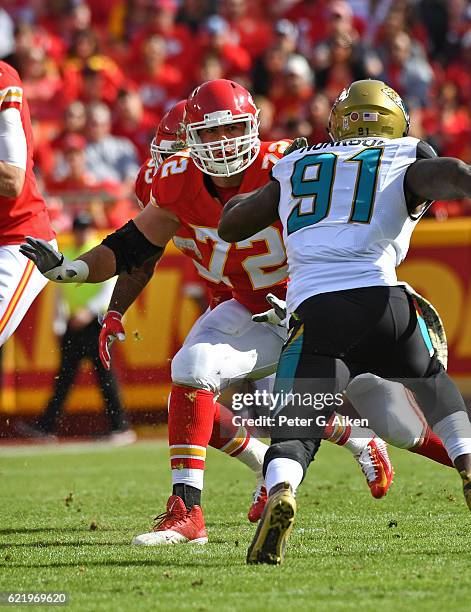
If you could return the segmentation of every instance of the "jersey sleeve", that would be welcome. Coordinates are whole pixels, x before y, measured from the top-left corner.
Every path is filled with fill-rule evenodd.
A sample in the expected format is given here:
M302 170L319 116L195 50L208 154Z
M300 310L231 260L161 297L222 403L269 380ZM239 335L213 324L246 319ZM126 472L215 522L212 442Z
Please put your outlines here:
M439 156L438 155L434 148L428 143L425 141L421 140L417 143L416 156L417 159L431 159Z
M283 158L286 149L293 141L289 139L284 139L282 140L276 141L268 143L266 150L264 154L263 166L265 163L268 168L270 181L276 179L272 172L273 169L279 161L279 160Z
M182 196L189 187L189 177L191 165L189 163L189 154L174 154L163 163L153 177L150 200L152 205L170 211L178 217L180 210L182 200Z
M0 76L0 111L3 111L9 108L15 108L21 111L23 100L23 90L21 80L14 69L9 66L10 70L2 70Z
M152 181L155 170L155 161L150 157L140 168L135 181L135 194L139 205L142 209L145 208L150 201Z
M433 147L425 141L415 139L415 150L411 157L410 162L403 176L403 191L409 213L409 217L414 221L422 217L432 204L433 200L422 201L420 198L418 198L407 189L407 173L415 161L420 160L432 159L438 157L438 155ZM424 205L419 213L411 212L421 204Z

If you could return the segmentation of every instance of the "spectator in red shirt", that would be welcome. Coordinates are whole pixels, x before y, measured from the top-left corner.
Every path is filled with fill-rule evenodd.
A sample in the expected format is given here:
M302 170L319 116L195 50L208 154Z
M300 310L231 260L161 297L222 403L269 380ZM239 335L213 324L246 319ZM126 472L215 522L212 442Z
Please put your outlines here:
M99 183L86 169L85 151L86 143L86 139L82 136L78 134L68 134L63 141L64 158L66 166L65 175L59 179L50 179L46 181L46 188L49 193L60 198L64 205L64 209L70 221L76 213L89 205L99 192ZM100 195L107 196L106 192Z
M207 55L200 62L197 68L196 75L192 86L193 88L204 82L211 80L224 78L224 67L221 61L217 56Z
M64 139L71 134L83 134L86 124L86 111L85 106L81 101L77 100L68 105L65 109L63 116L63 122L61 130L52 142L53 148L63 150L64 148Z
M276 126L284 126L290 121L302 119L305 115L305 111L307 104L313 93L313 73L306 59L300 55L293 55L288 58L284 72L284 85L280 95L272 96L271 99L275 107L275 118Z
M40 47L51 60L58 62L62 61L67 47L61 37L50 32L45 28L37 23L33 23L28 20L23 20L24 16L18 20L15 29L15 52L11 58L17 67L19 60L27 54L33 47Z
M217 15L212 15L206 22L199 35L198 47L199 59L196 64L201 63L203 59L209 56L215 57L219 59L223 69L223 78L237 79L237 77L247 74L250 70L251 66L251 58L247 51L242 47L232 42L229 25L226 20Z
M93 25L104 31L109 25L113 17L113 12L119 10L122 0L88 0L91 11Z
M64 176L59 179L50 179L46 184L48 191L55 194L67 192L70 200L78 201L82 199L82 194L87 200L90 196L86 192L91 190L95 190L100 183L86 168L86 162L85 151L87 143L86 138L79 134L69 133L63 140L63 146L64 156L66 163L66 170Z
M358 22L355 22L353 10L348 2L344 0L334 0L328 4L327 11L327 19L329 36L333 38L344 35L351 36L352 40L357 41L359 37Z
M84 104L88 104L92 102L104 102L110 106L115 104L120 88L124 83L123 75L119 72L114 75L109 74L106 67L100 62L91 58L78 76L79 89L77 93L78 97Z
M320 89L324 89L328 96L333 101L341 90L353 81L366 78L378 78L381 74L383 67L375 51L368 46L363 44L356 28L351 7L342 0L336 0L326 7L327 29L327 35L314 49L311 62L316 74L316 83Z
M61 198L64 204L64 208L69 218L73 218L75 214L85 208L89 209L98 228L119 227L116 223L124 222L136 212L131 202L126 199L123 189L119 182L115 182L108 180L100 180L95 177L87 170L86 157L86 150L87 142L85 138L77 134L69 134L64 140L64 153L66 164L66 173L60 180L49 180L46 184L48 192Z
M252 59L257 59L273 41L273 32L270 24L255 14L258 5L252 3L249 11L249 5L247 0L221 0L220 13L229 23L232 33L236 35L235 42L242 47L248 52Z
M351 7L352 1L340 0L302 0L296 3L283 15L299 28L299 40L298 49L304 56L310 56L313 47L320 43L327 35L332 36L348 33L353 38L365 32L366 26L365 20L360 16L355 16ZM376 6L388 0L380 0L379 2L375 2Z
M465 34L461 40L461 48L459 56L448 66L445 72L445 76L446 80L454 83L458 89L460 99L462 103L469 103L471 99L471 30Z
M118 90L124 85L125 80L123 72L113 59L101 53L96 33L92 31L79 31L75 36L74 41L69 52L69 56L63 66L65 95L69 102L79 98L86 102L98 99L112 104L116 98ZM87 78L92 82L87 84ZM94 88L99 90L94 93Z
M75 0L71 2L48 2L48 12L40 19L40 23L50 35L61 41L63 54L70 48L73 43L76 36L79 32L87 32L91 27L91 13L89 5L85 2L80 0Z
M445 82L441 89L437 104L423 111L423 122L427 140L432 142L441 156L448 157L458 157L467 163L471 162L471 150L470 146L471 132L471 120L469 108L461 104L459 97L459 91L455 83Z
M143 163L145 159L149 157L149 144L156 130L156 123L152 114L145 110L139 95L136 91L128 89L129 90L121 90L118 95L112 131L115 136L124 137L132 141L139 153L140 163Z
M176 23L176 16L178 8L176 0L149 0L147 18L147 27L138 32L133 41L133 58L137 57L141 54L142 45L152 36L156 35L161 36L165 43L165 53L168 60L171 65L181 71L184 72L192 67L194 59L190 51L193 46L194 46L189 29L182 23Z
M381 69L381 64L376 62L376 58L370 56L369 59L360 46L355 44L348 34L343 34L330 39L316 48L314 55L314 64L317 85L319 89L324 91L331 101L335 100L339 92L353 81L360 79L377 76L374 71Z
M143 42L143 46L141 58L132 72L132 78L137 87L139 95L146 110L152 113L155 124L157 124L166 109L183 96L186 83L185 78L178 68L167 62L166 47L166 41L160 36L154 35Z
M39 120L54 120L61 113L64 106L64 99L62 93L62 80L59 74L56 66L53 60L47 57L43 49L39 47L33 47L21 58L19 69L23 82L23 86L24 92L29 102L30 111L32 116Z

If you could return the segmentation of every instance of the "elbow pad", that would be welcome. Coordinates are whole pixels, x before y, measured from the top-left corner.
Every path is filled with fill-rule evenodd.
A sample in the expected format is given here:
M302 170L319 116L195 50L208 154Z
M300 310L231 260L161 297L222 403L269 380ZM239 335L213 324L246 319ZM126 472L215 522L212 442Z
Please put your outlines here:
M151 243L137 227L134 222L131 220L113 233L108 235L101 243L112 250L115 256L116 262L116 275L125 271L131 273L134 268L138 268L149 258L163 253L164 248Z

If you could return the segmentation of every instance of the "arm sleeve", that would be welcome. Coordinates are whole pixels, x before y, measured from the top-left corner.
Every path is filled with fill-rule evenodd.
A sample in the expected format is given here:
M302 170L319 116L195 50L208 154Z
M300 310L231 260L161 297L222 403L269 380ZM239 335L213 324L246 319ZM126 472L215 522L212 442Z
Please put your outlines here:
M100 291L87 303L87 308L93 313L98 316L98 315L107 310L116 283L116 279L112 278L102 283L102 287Z
M0 160L22 169L26 171L27 153L27 144L19 110L13 107L9 107L3 110L3 104L0 113Z

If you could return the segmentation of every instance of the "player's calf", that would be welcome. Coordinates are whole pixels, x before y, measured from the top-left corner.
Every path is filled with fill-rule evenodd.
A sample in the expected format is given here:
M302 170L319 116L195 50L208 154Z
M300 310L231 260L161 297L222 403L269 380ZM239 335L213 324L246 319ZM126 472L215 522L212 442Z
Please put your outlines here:
M471 424L467 412L460 410L444 418L433 426L434 431L442 441L453 464L459 473L462 480L464 497L469 509L471 510Z
M386 443L370 429L342 423L342 418L333 413L324 431L324 439L330 442L344 447L352 453L364 475L372 496L378 499L384 497L391 486L394 472L388 453Z
M234 424L232 411L216 402L213 429L209 445L242 462L256 474L256 486L251 506L248 512L248 518L250 522L257 522L261 517L267 498L262 471L264 458L268 446L256 438L251 436L250 432L245 427Z

